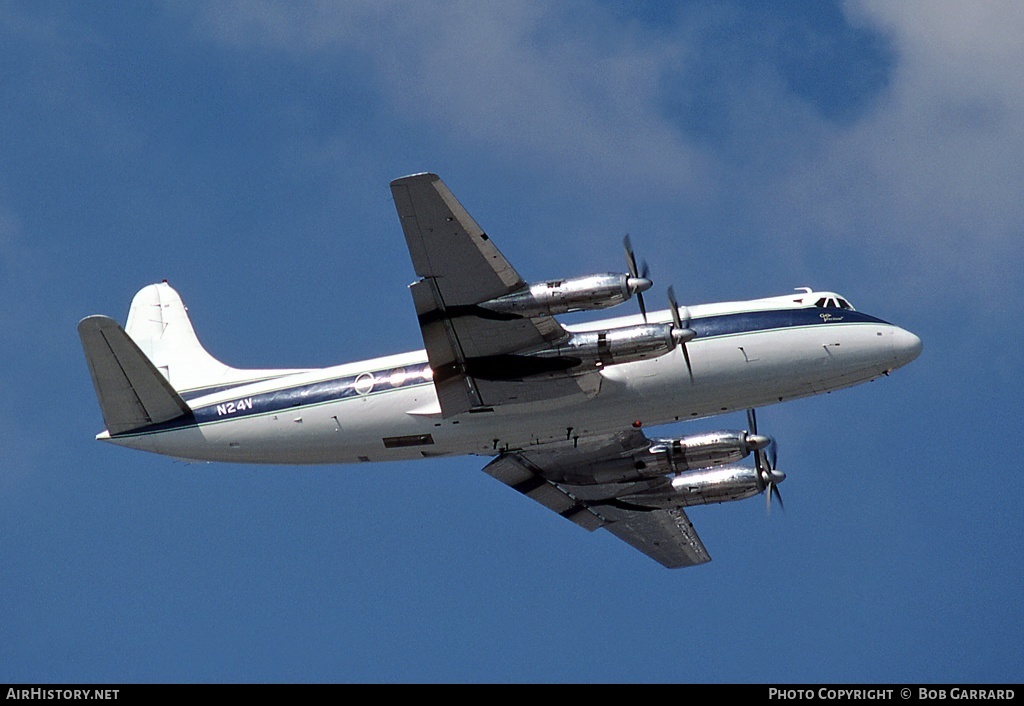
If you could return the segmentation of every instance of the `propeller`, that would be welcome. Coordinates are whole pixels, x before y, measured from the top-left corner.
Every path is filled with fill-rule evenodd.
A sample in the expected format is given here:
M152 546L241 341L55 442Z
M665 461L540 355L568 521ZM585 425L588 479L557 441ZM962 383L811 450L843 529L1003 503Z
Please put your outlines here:
M630 292L636 294L640 310L645 323L647 323L646 307L642 293L651 287L653 283L649 278L648 266L645 260L641 269L638 269L635 254L631 244L630 236L626 234L623 241L630 276L627 280L627 286Z
M681 346L684 357L688 369L691 385L694 381L691 362L686 344L687 342L692 340L696 337L696 333L693 329L689 328L690 320L689 310L683 306L686 316L684 321L680 314L680 308L675 297L673 287L669 285L668 292L668 297L672 319L672 334L673 340Z
M771 499L774 494L780 507L784 512L784 504L778 486L786 477L786 473L776 470L777 456L777 442L771 438L759 436L757 430L757 422L755 409L747 409L747 415L749 430L752 439L768 439L768 444L756 444L753 451L757 486L760 491L766 491L766 513L770 515Z

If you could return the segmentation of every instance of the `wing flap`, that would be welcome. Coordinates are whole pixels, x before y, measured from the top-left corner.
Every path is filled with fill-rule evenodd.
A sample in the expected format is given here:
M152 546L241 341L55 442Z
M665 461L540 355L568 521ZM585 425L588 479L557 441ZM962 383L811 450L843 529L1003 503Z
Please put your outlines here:
M484 471L512 488L587 530L592 531L604 525L605 520L556 484L546 480L531 468L529 463L520 454L508 454L500 456L485 467Z
M485 406L472 378L465 375L466 359L451 319L440 314L445 308L434 279L423 279L410 286L430 366L434 373L434 383L440 405L446 417Z

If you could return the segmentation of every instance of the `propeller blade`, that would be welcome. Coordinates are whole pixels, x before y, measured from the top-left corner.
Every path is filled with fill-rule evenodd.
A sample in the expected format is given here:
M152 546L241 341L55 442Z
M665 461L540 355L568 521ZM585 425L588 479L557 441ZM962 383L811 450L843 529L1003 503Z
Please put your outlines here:
M691 384L694 384L694 379L690 357L686 345L685 340L681 344L682 351L687 368Z
M774 496L783 512L785 512L784 504L776 481L773 480L768 483L765 494L766 500L766 513L770 518L771 506L771 499Z
M667 292L673 323L673 327L679 329L683 328L679 312L679 307L674 294L674 288L670 285L668 288Z
M772 437L762 437L758 432L757 416L755 408L748 408L747 413L748 433L749 437L757 437L761 445L752 451L754 457L756 484L759 492L765 492L766 498L766 511L770 516L771 497L775 497L780 507L784 511L784 506L778 484L787 477L785 473L776 470L778 447L776 440Z
M691 384L694 384L694 379L691 361L686 344L687 340L691 340L696 334L689 327L689 312L687 309L687 319L684 325L679 310L679 306L674 294L674 288L670 285L667 292L673 324L673 333L678 332L678 340L681 347L688 371Z
M648 321L646 307L642 292L650 287L651 283L648 277L648 267L645 260L642 270L638 269L635 255L629 234L625 234L623 244L626 256L630 282L630 288L636 294L641 314L645 323Z
M758 491L761 492L765 490L767 482L766 478L767 474L765 467L764 459L762 450L757 450L754 452L755 472L755 478Z
M630 277L635 278L639 276L634 252L631 244L631 240L629 234L626 234L623 240L623 244L625 250Z
M640 311L642 315L644 322L647 323L647 315L645 303L642 292L638 291L636 295Z
M780 491L778 489L778 485L773 483L772 489L775 496L782 511L785 512L784 504L782 498Z

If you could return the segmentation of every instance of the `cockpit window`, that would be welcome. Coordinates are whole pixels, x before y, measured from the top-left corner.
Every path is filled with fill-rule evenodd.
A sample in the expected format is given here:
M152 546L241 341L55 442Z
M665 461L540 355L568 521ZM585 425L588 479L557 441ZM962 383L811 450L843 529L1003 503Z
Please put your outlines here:
M840 297L822 297L816 301L814 306L820 308L837 308L847 310L854 310L853 306L849 304L846 300Z

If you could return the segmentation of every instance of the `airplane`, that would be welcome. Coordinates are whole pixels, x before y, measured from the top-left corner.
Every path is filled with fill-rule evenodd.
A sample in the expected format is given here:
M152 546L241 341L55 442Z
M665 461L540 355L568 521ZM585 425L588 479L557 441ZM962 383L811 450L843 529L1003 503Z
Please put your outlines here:
M392 195L418 280L410 288L425 349L320 369L236 369L219 362L200 345L179 294L165 281L144 287L133 298L125 328L106 316L88 316L77 326L106 427L96 438L117 445L190 460L274 464L335 464L407 460L472 454L490 458L483 471L588 531L603 528L669 569L704 564L711 558L683 508L765 495L768 510L786 474L777 469L777 443L757 430L756 408L841 389L884 376L916 359L923 345L917 335L856 309L840 294L803 287L794 293L755 300L680 306L670 286L667 310L648 311L642 294L653 286L645 267L639 269L629 236L624 241L628 272L591 275L528 284L517 272L437 175L423 172L392 181ZM647 437L642 428L746 411L748 429ZM617 306L635 297L641 313L578 324L562 324L556 315ZM751 455L753 466L739 465Z

